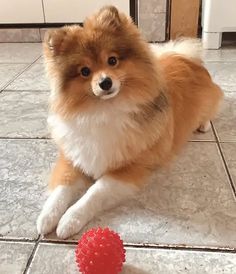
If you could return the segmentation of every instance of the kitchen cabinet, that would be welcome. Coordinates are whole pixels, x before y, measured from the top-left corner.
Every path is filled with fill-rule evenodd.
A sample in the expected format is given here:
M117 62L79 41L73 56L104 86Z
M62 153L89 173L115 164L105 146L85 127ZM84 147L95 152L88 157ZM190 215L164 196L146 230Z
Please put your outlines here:
M68 23L77 22L83 22L84 18L94 12L100 8L105 5L114 5L118 8L123 11L127 14L129 14L129 0L96 0L98 1L90 0L85 0L87 1L81 0L44 0L45 22L48 23L59 23L64 22Z
M100 8L105 5L114 5L121 10L128 14L130 13L130 0L100 0L96 1L92 0L28 0L0 0L0 24L32 24L43 23L47 24L54 23L74 23L83 22L86 16L91 14Z
M15 24L20 23L18 24L33 23L44 23L44 15L43 11L42 0L0 0L0 24Z

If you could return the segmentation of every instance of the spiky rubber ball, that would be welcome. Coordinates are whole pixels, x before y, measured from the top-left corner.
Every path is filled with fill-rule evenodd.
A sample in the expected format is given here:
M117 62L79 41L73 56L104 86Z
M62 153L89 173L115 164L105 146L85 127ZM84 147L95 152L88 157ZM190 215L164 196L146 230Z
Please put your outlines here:
M122 269L123 264L125 261L125 250L122 241L117 233L113 231L108 228L103 229L101 228L94 228L84 233L79 241L75 252L76 256L76 262L79 268L79 271L83 274L118 274Z

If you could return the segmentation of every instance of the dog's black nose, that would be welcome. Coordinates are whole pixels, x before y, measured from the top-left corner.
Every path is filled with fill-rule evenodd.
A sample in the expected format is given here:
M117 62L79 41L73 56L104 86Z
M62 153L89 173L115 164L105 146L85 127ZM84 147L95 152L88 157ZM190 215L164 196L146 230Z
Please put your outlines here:
M100 88L103 90L108 91L112 86L112 79L109 77L107 77L103 79L99 84Z

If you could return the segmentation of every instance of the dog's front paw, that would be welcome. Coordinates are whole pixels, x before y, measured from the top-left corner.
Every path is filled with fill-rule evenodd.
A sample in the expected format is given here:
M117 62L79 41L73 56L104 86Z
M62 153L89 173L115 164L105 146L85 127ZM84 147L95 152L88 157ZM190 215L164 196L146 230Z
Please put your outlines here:
M201 124L198 129L198 132L204 133L208 132L211 128L211 124L210 121L208 121L206 122Z
M64 239L65 239L79 232L86 223L84 219L83 221L83 218L71 210L69 209L62 217L59 222L56 232L58 237Z
M45 235L53 231L56 227L59 221L60 217L59 215L54 212L46 212L42 211L37 220L37 230L39 234L44 235Z

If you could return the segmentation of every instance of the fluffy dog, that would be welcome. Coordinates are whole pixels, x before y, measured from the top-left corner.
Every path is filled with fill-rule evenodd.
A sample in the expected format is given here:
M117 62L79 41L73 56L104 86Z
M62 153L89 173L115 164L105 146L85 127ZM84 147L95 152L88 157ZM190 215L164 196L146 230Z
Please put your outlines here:
M176 155L196 129L206 131L210 126L210 121L216 114L222 94L220 88L213 83L209 74L201 63L199 42L194 40L181 40L152 48L144 40L139 31L130 18L113 7L104 7L94 15L86 19L83 28L77 25L64 27L50 32L44 42L44 50L47 70L51 83L50 110L49 123L53 137L59 148L59 157L53 170L49 185L52 192L45 204L37 222L38 233L47 234L57 227L57 235L61 238L66 238L76 233L97 214L131 198L145 183L153 170L168 163ZM78 194L87 181L95 181L85 194L79 199Z

